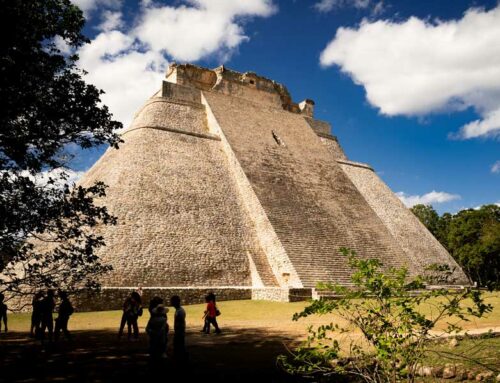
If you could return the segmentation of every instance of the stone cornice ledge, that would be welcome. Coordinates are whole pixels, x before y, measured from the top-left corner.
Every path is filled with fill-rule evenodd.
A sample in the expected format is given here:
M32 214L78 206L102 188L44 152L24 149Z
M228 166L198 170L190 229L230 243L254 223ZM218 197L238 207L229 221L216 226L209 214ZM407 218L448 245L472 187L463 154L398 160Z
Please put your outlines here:
M149 125L145 126L140 126L129 129L122 134L122 136L135 130L142 129L153 129L182 134L200 138L208 139L217 141L221 141L220 137L214 134L208 133L200 133L181 130L162 126L156 126Z
M348 165L357 167L364 168L370 170L374 172L374 169L370 166L367 164L358 162L343 160L336 159L336 162L340 164Z

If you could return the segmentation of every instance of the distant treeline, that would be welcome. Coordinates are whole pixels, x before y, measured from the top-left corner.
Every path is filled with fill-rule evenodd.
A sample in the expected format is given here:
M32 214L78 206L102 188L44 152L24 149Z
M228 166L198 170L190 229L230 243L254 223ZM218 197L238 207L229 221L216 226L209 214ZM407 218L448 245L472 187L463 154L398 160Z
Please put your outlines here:
M500 289L500 207L496 205L484 205L479 208L462 210L455 214L445 213L440 216L431 205L418 204L410 209L448 251L462 268L472 282L476 282L478 286L496 289Z

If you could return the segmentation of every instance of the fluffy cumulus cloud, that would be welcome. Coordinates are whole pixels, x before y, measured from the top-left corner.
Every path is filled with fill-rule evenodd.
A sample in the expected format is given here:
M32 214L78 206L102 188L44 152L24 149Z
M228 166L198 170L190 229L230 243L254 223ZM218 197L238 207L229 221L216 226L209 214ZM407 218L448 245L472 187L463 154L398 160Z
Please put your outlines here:
M119 30L123 26L122 13L118 11L106 10L102 13L102 22L98 25L97 29L105 32L115 30Z
M79 52L80 60L78 64L88 72L86 80L106 92L101 99L110 109L116 119L122 122L126 127L130 122L134 113L147 98L160 88L167 62L166 58L161 53L151 50L142 50L134 38L117 30L101 32L91 43L83 47Z
M455 136L465 138L500 136L500 43L500 5L491 10L469 9L461 19L448 21L429 21L412 17L404 22L395 22L388 20L364 21L356 28L339 28L335 37L321 53L320 62L323 66L337 65L357 83L364 86L369 103L380 109L381 113L389 116L400 115L417 116L447 110L463 110L472 106L482 118L464 125Z
M80 57L79 66L88 72L86 80L106 92L101 99L108 105L115 118L128 126L134 113L147 98L160 88L169 59L188 61L194 61L216 54L222 61L230 55L240 44L248 39L241 22L251 17L267 17L277 11L271 0L248 0L244 1L222 0L186 0L173 7L147 0L141 2L136 17L125 25L119 6L121 0L73 0L92 16L99 10L101 20L97 27L100 32L89 44L81 48L78 53Z
M496 161L491 167L491 172L496 174L500 174L500 160Z
M396 194L401 201L408 207L411 207L418 204L422 204L426 205L431 204L435 204L448 202L460 199L460 195L443 192L432 191L422 195L409 195L403 192L397 192Z
M119 8L123 0L72 0L72 2L78 6L84 13L87 18L89 18L91 12L101 7L115 8Z
M249 0L243 1L221 0L189 0L189 6L181 6L177 7L156 5L152 3L145 7L135 32L137 37L155 51L164 51L170 56L180 60L193 61L216 52L224 54L235 48L242 42L248 39L238 21L243 17L257 16L266 17L271 15L276 9L269 0Z

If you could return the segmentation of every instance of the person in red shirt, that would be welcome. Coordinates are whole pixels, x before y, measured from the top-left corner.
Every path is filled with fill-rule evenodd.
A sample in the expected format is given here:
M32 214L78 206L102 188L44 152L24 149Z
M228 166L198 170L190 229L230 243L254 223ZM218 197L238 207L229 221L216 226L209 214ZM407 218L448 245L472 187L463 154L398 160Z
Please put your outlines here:
M216 317L218 312L215 300L215 294L209 293L205 298L207 304L206 309L204 313L204 326L202 332L209 334L210 332L210 325L214 326L216 334L220 334L221 331L218 325Z

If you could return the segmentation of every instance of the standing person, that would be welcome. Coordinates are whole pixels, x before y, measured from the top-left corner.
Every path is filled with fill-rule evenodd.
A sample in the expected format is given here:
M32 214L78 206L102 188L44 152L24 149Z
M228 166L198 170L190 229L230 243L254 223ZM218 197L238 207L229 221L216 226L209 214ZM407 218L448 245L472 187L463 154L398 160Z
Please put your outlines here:
M4 294L0 293L0 333L1 331L1 323L3 320L4 326L4 332L6 332L8 331L7 320L7 312L8 308L6 304L4 302L4 298L5 300Z
M157 306L164 303L164 301L161 297L155 296L150 300L150 301L148 310L151 316L152 314L152 310Z
M143 292L142 285L138 285L136 292L138 293L142 300Z
M30 336L38 338L40 334L42 315L42 301L44 296L42 291L38 291L34 296L32 302L32 312L31 319Z
M216 335L221 333L221 332L216 319L217 313L218 311L216 306L215 297L214 293L209 293L205 299L207 303L205 314L204 319L205 317L205 323L203 331L208 334L210 333L210 327L211 323L214 326Z
M130 303L127 309L126 316L128 332L128 339L131 340L131 333L133 328L133 335L135 340L139 339L138 338L138 325L137 321L139 316L142 316L143 311L142 306L142 301L140 295L134 291L130 297Z
M175 295L170 298L170 303L176 310L174 316L174 355L176 359L181 360L185 359L186 354L185 347L186 314L184 309L181 305L181 300L179 296Z
M127 324L127 319L128 311L131 305L131 296L128 296L125 300L122 306L122 315L120 323L119 331L118 336L120 339L123 334L123 332L126 322Z
M168 328L167 315L168 309L161 304L159 304L151 310L151 316L146 327L146 331L149 337L150 351L150 356L154 361L166 356L167 338L169 327Z
M58 316L55 321L55 341L57 341L59 337L60 331L62 330L67 340L70 340L70 334L67 327L70 316L73 314L74 310L72 305L69 300L66 292L60 291L59 294L61 301L58 312Z
M46 296L43 299L41 303L41 328L40 333L42 344L44 341L45 331L47 328L48 334L49 342L52 342L53 338L53 313L55 305L54 295L54 291L51 289L49 289Z

